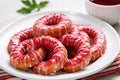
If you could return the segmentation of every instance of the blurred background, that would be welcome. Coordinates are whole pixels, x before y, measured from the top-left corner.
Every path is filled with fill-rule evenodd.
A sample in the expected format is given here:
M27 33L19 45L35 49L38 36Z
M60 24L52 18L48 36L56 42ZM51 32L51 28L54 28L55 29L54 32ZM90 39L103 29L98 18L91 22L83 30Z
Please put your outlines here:
M26 16L21 14L20 14L16 12L17 10L24 6L21 2L21 0L0 0L0 25L1 23L0 29L2 25L3 26L7 24L11 21L23 16ZM49 2L47 6L40 10L40 12L49 11L57 11L55 10L61 11L59 10L66 11L71 11L75 12L86 13L85 9L84 5L85 7L84 1L86 0L48 0ZM38 2L42 1L44 0L35 0Z

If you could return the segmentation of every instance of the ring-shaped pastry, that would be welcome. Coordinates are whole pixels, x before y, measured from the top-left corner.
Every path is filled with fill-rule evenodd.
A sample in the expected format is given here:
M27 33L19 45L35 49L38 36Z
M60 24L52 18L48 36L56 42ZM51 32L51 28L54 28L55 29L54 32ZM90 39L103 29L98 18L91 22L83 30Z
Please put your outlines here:
M34 66L33 71L38 74L48 75L54 73L55 73L64 67L65 63L67 59L67 50L66 49L60 41L55 38L48 36L44 36L36 38L39 39L40 43L38 45L42 46L50 50L53 54L49 60L40 62L36 65Z
M91 50L92 56L91 61L95 61L97 59L101 56L103 55L101 54L104 54L106 47L107 42L106 41L106 37L104 33L99 29L93 26L81 24L79 26L78 24L79 30L79 31L83 31L87 33L90 37L92 39L93 39L91 46Z
M72 24L71 20L65 15L63 14L58 14L54 13L56 14L51 14L44 16L40 18L34 23L33 28L33 32L34 36L38 36L47 35L54 37L60 37L64 34L68 33L70 30L70 28Z
M17 43L19 44L14 47L16 48L13 48L10 52L10 61L11 65L15 67L15 68L22 69L27 69L32 67L36 64L37 64L43 60L45 58L46 54L46 50L43 50L45 49L41 47L37 44L40 44L39 39L35 38L30 38L32 39L28 39L23 41L19 43Z
M83 36L78 35L76 34L69 34L63 35L61 39L60 40L63 44L64 46L69 47L74 47L74 48L76 51L72 57L73 58L68 58L67 62L65 63L64 70L67 72L74 72L79 71L84 69L84 67L88 65L90 61L91 57L90 48L90 43L88 39L85 38L87 37L82 37L85 35L86 36L87 36L85 32L82 32L80 33L84 35Z

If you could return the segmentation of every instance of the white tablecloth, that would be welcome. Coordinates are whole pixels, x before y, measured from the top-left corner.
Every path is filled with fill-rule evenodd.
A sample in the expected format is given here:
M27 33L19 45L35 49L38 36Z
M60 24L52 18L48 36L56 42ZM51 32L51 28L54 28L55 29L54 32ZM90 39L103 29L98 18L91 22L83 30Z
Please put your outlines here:
M20 1L22 0L0 0L0 29L4 27L6 26L4 25L6 25L12 21L13 21L21 17L25 16L27 15L23 15L16 12L16 10L20 9L23 5L24 6ZM41 12L48 11L69 11L83 13L83 14L87 14L85 8L85 0L49 0L49 4L43 9L41 9ZM120 73L116 73L118 74L114 74L100 79L98 80L120 80ZM120 25L116 25L118 26L115 26L115 28L118 32L120 35ZM38 2L41 0L37 0Z

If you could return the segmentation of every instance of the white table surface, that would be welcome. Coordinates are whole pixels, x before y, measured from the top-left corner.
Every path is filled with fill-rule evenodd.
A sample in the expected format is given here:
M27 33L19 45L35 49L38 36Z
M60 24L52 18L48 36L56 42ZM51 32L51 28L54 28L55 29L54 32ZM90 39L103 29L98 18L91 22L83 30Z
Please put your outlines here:
M15 20L24 16L25 16L27 15L23 15L16 12L16 10L20 9L23 5L24 6L20 1L22 0L0 0L0 29L4 27L6 27L4 26L10 23L10 22ZM85 14L87 14L86 10L85 9L85 0L49 0L49 4L43 9L42 8L40 12L49 11L61 11L59 10L64 11L68 11L77 12ZM98 79L99 80L120 80L120 73L116 73L118 74L115 74L108 76ZM115 26L115 28L120 35L120 24L116 25L118 26ZM38 2L41 0L37 0Z

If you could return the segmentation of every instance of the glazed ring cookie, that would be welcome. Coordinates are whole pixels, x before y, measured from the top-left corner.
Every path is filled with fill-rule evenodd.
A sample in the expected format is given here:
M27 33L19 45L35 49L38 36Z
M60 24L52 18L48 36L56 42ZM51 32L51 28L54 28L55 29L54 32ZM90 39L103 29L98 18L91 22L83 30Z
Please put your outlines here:
M72 24L71 20L65 15L63 14L50 14L48 15L47 15L38 19L34 24L33 27L33 32L34 36L38 36L47 35L54 37L60 37L64 34L69 32L70 30L70 28Z
M88 39L85 39L85 37L81 37L80 35L74 34L66 34L65 36L64 34L60 40L63 44L65 47L72 47L76 50L74 52L77 52L73 54L73 53L73 51L70 59L69 57L66 63L65 62L64 70L67 72L75 72L81 70L83 70L85 66L87 66L89 63L91 58L90 47L90 43ZM86 33L85 32L81 32L82 34L86 36ZM71 52L70 53L71 55Z
M26 29L25 29L13 35L10 40L8 46L8 50L9 54L10 52L13 48L15 48L16 45L19 45L17 44L27 39L33 38L33 29L32 28L28 28Z
M16 48L13 48L10 52L10 61L11 65L15 67L15 68L22 69L27 69L32 67L36 64L37 64L42 61L45 57L46 56L45 51L47 51L43 49L45 48L41 48L38 44L40 43L39 40L40 39L31 38L33 39L28 39L23 41L19 43L17 43L19 44L14 47Z
M40 44L35 44L41 46L42 46L50 50L53 54L51 58L49 60L40 62L34 66L33 71L38 74L49 75L47 74L55 73L64 67L67 57L67 50L66 49L60 41L52 37L48 36L43 36L36 38L33 40L37 43L40 42L38 43ZM37 39L39 39L38 42L37 41Z
M79 31L83 31L87 33L93 40L92 44L91 45L91 50L92 56L91 61L95 61L97 59L105 52L106 46L106 38L104 33L99 29L89 25L83 25L85 24L81 25L77 25L79 26Z

